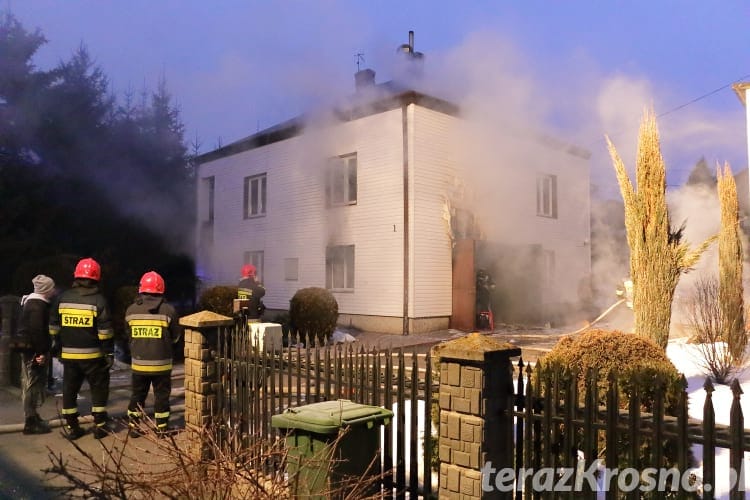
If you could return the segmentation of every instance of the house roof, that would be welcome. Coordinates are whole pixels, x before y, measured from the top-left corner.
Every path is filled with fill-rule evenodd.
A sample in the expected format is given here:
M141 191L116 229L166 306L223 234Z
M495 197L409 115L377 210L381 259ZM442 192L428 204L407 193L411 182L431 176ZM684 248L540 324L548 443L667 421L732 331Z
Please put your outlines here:
M454 116L459 116L459 107L453 103L413 89L393 81L378 84L372 84L352 95L333 107L333 115L343 122L350 121L399 108L409 104L413 104ZM303 132L309 116L304 114L260 131L254 134L209 152L196 156L195 160L197 164L202 164L298 136ZM592 155L588 150L545 135L538 135L537 140L545 146L563 151L574 156L587 159Z
M395 82L390 81L375 85L351 96L338 105L334 106L333 113L335 117L342 121L349 121L399 108L405 105L414 104L451 115L457 116L459 112L458 106L450 102L403 86ZM205 163L284 140L302 134L309 116L304 114L260 131L254 134L209 152L196 156L195 161L199 164Z

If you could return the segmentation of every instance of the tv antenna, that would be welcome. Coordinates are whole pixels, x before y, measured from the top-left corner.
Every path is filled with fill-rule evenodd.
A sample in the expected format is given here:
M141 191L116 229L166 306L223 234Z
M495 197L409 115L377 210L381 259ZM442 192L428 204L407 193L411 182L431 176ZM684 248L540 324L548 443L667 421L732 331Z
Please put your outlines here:
M360 71L360 63L364 63L365 60L364 55L364 54L359 52L354 56L356 57L357 71Z

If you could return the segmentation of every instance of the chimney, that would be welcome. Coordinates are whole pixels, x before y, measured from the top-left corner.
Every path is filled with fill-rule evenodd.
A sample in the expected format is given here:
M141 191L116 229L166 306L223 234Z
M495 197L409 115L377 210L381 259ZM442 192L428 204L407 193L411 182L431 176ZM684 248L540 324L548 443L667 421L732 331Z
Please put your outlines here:
M356 72L354 76L355 76L355 87L356 91L361 91L361 90L375 85L375 71L371 69L364 69Z
M407 44L401 44L396 51L403 53L407 62L407 72L413 77L421 77L424 54L414 50L414 31L409 31Z

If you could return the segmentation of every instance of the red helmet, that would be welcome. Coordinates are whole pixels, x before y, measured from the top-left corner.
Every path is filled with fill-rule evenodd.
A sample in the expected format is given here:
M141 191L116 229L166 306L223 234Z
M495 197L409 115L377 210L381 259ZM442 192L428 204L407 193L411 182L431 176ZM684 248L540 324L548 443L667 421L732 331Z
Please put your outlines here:
M99 281L101 277L101 269L99 264L92 258L83 258L77 264L74 273L74 278L86 278Z
M153 271L149 271L143 275L140 281L139 293L163 294L165 290L165 283L162 277L157 273Z
M245 264L242 268L241 273L243 278L248 278L255 277L256 275L256 268L254 265L250 264Z

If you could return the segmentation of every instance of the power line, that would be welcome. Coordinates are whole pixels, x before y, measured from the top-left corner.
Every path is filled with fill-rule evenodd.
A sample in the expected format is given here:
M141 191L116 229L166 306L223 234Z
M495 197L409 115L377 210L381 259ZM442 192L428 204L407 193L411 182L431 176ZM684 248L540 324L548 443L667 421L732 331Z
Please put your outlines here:
M672 113L688 106L701 100L717 93L733 85L733 84L746 79L750 77L750 74L746 74L736 79L731 82L709 92L678 106L660 114L656 117L662 117Z

